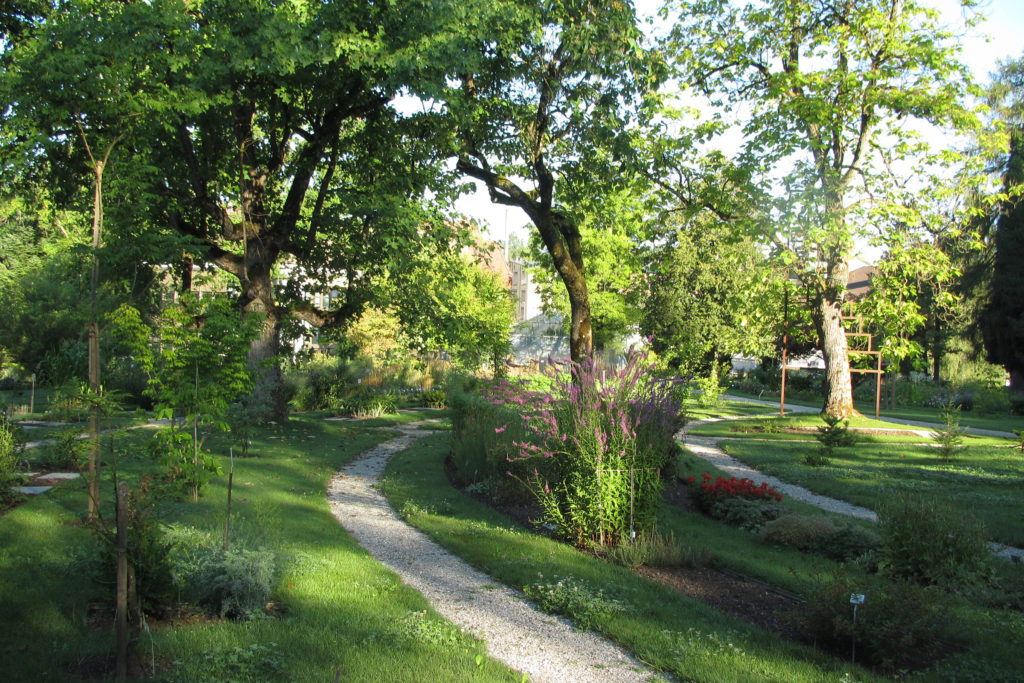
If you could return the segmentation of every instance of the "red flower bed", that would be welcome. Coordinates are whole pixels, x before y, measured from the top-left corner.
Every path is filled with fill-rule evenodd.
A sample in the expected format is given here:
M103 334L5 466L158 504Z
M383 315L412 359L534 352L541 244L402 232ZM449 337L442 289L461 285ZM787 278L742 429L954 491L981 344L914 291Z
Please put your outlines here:
M737 479L733 477L727 480L720 476L712 482L710 474L702 474L703 481L699 485L698 489L699 497L709 505L716 501L726 497L738 497L756 500L770 500L781 501L784 497L764 481L759 485L752 480L747 478ZM686 481L692 485L696 485L696 477L691 476Z

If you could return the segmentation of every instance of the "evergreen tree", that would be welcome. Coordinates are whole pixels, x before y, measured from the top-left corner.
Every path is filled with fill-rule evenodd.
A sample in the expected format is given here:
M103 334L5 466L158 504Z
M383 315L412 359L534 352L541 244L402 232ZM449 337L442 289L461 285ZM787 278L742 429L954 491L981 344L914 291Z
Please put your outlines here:
M1024 388L1024 199L1020 196L1024 187L1024 57L1002 65L991 91L991 98L1009 130L1008 154L1002 164L1005 194L996 225L994 240L994 258L990 299L981 316L981 325L985 346L989 361L1003 366L1010 374L1011 386L1018 390Z

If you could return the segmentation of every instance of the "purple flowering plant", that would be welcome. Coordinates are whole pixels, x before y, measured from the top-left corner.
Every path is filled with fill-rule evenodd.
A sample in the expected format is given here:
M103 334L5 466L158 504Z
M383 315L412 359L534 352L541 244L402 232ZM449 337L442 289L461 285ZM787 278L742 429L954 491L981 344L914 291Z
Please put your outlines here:
M484 395L491 404L518 408L527 438L513 441L510 459L515 465L532 464L523 480L540 502L545 518L566 539L580 546L596 544L613 546L630 537L652 529L661 496L661 472L670 464L674 453L673 436L680 422L680 406L675 389L676 381L657 378L643 353L633 351L623 369L601 371L591 359L578 364L566 361L557 364L562 368L550 390L532 390L523 384L503 380L491 385Z

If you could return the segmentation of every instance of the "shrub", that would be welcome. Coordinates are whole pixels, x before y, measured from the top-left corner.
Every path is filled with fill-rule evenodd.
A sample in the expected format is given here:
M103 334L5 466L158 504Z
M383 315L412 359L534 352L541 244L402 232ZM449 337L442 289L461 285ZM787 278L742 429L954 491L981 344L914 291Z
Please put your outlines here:
M948 595L935 586L924 587L902 580L891 581L881 577L852 576L840 574L824 578L808 591L806 604L792 615L795 621L815 637L818 643L843 656L849 655L855 637L858 659L890 670L923 664L937 657L946 646L943 641L948 621ZM852 594L864 594L865 601L858 609L856 628L853 621L853 610L850 600Z
M760 531L762 539L768 542L792 547L805 552L813 552L840 561L849 561L875 550L881 545L881 537L873 531L851 523L839 524L828 518L794 513L781 516L764 524Z
M960 407L952 402L947 402L940 407L940 418L942 422L942 426L931 433L931 437L938 445L939 452L942 458L948 461L964 450L963 437L965 430L960 427Z
M441 389L429 389L421 393L421 401L424 406L429 408L442 409L446 407L447 403L447 399L445 391Z
M201 448L196 449L193 435L180 429L166 428L156 432L149 444L149 454L165 468L164 490L166 494L179 499L189 495L197 495L213 476L223 474L222 470L213 455Z
M825 537L834 532L835 526L830 519L824 517L790 513L781 516L765 524L761 530L760 535L765 541L795 548L802 551L808 551L820 544Z
M54 390L47 412L48 417L54 421L67 422L81 422L88 418L88 409L82 397L83 391L82 385L69 382Z
M1000 387L986 386L982 386L977 389L974 394L974 404L973 409L976 414L981 415L1004 415L1010 410L1010 400L1004 388Z
M59 433L54 444L42 452L41 459L41 464L44 468L52 470L70 470L79 471L89 449L89 441L83 438L83 432L72 429L65 429Z
M154 492L150 479L142 479L136 489L129 489L126 501L126 513L128 525L127 560L134 577L136 604L129 606L130 611L142 611L149 614L163 615L176 603L177 591L171 560L174 542L168 534L167 529L159 520L155 508ZM117 550L116 526L111 519L96 521L93 529L98 541L97 553L86 559L86 568L96 582L106 587L112 597L116 583L116 566Z
M890 575L928 584L954 585L976 583L990 574L990 555L987 532L983 524L966 511L954 508L950 503L918 493L896 490L884 498L878 510L879 525L883 538L880 566Z
M758 501L781 501L783 496L765 482L759 485L749 478L737 479L733 477L727 480L720 476L713 481L709 474L704 473L700 482L697 482L696 477L691 476L686 480L691 486L691 495L699 508L707 513L715 503L727 498L743 498Z
M276 572L277 558L274 553L261 547L259 537L264 531L263 527L250 529L257 534L247 533L244 523L239 529L240 533L233 534L231 547L225 551L220 531L213 532L193 527L175 526L169 531L176 542L172 559L177 583L184 601L199 606L211 615L239 620L259 617L263 615L271 594Z
M534 435L527 431L520 413L504 405L493 404L477 394L463 391L454 381L449 386L447 394L452 416L452 427L450 439L452 465L463 485L484 485L489 496L498 502L526 503L534 497L522 483L535 469L547 473L548 459L540 458L522 459L517 457L520 444L533 439Z
M828 415L821 415L825 425L817 427L817 432L814 436L822 445L817 453L809 453L804 456L804 464L814 467L825 466L829 464L836 448L855 445L855 434L850 432L848 420L840 422L840 418Z
M20 478L16 471L18 459L23 449L23 445L17 437L17 425L13 423L7 418L6 414L0 413L0 503L8 503L12 497L11 487L19 482Z
M639 353L633 353L625 367L614 373L599 373L591 359L581 364L569 364L571 379L559 380L556 393L533 394L503 380L492 387L487 397L496 403L524 409L527 424L537 440L516 443L519 452L515 459L528 460L539 456L551 462L544 473L538 468L525 480L538 499L546 521L556 526L560 535L582 547L589 544L615 545L628 536L650 531L661 499L661 472L670 464L675 453L674 435L680 415L678 401L673 397L674 381L654 379Z
M333 407L342 415L357 417L379 417L386 414L395 414L397 410L396 396L388 393L374 393L367 391L357 391L357 392L336 402Z

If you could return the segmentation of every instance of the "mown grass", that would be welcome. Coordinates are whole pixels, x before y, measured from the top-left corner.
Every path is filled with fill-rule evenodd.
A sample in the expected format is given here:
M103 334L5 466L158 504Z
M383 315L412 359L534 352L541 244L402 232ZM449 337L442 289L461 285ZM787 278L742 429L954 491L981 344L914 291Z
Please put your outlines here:
M395 575L367 554L340 526L329 511L325 491L330 475L358 454L394 434L387 426L434 416L426 413L355 422L324 421L321 416L298 416L286 424L254 431L251 451L259 457L235 459L232 542L273 551L280 569L272 596L281 616L242 622L199 619L198 623L152 623L152 642L144 636L140 647L150 661L150 647L161 678L173 681L258 680L327 681L517 680L516 673L486 656L483 645L438 616L420 594L404 586ZM0 660L0 680L67 680L85 668L97 673L113 651L113 634L109 628L91 629L87 624L88 605L104 596L81 568L92 547L90 533L80 524L86 507L84 482L64 484L0 517ZM205 489L198 503L165 501L157 507L162 522L208 531L219 539L224 528L227 476L217 478ZM117 438L119 476L131 482L154 467L143 455L147 433L137 430ZM232 439L217 434L207 443L225 466ZM103 482L104 516L112 514L110 467ZM243 662L228 675L223 666L233 660ZM257 647L258 657L245 659Z
M717 612L708 606L615 565L551 539L527 532L490 508L454 489L443 473L443 462L449 448L446 436L441 434L424 439L394 458L387 468L382 489L396 509L405 511L408 520L444 546L504 584L518 588L570 578L594 591L603 591L613 608L592 618L596 629L623 645L648 665L686 681L807 681L836 680L851 672L858 680L873 680L872 674L807 647L779 640L776 635ZM750 555L750 536L687 513L668 509L661 525L687 542L708 547L729 564L797 589L811 572L813 562L792 551L762 547L766 555L753 568L741 558Z
M1007 432L1024 429L1024 416L1001 414L981 415L971 411L963 411L961 415L961 425L970 427ZM938 407L908 406L887 407L883 401L880 412L881 420L888 417L937 424L942 422ZM865 416L873 416L875 412L875 405L873 401L854 401L855 408ZM787 397L786 404L821 409L822 400L806 401ZM778 407L778 397L761 397L730 389L729 394L741 397L747 397L775 403ZM772 406L760 406L770 411Z
M719 437L743 439L769 439L775 441L815 441L816 428L825 424L819 415L808 413L794 414L781 418L776 414L762 412L754 417L711 422L690 428L689 433L699 436ZM932 443L933 428L908 426L856 415L845 422L853 431L858 444L895 444L902 443L913 444ZM978 445L1011 445L1011 441L998 437L965 435L966 443ZM876 433L855 430L878 430ZM786 430L800 430L792 433Z

